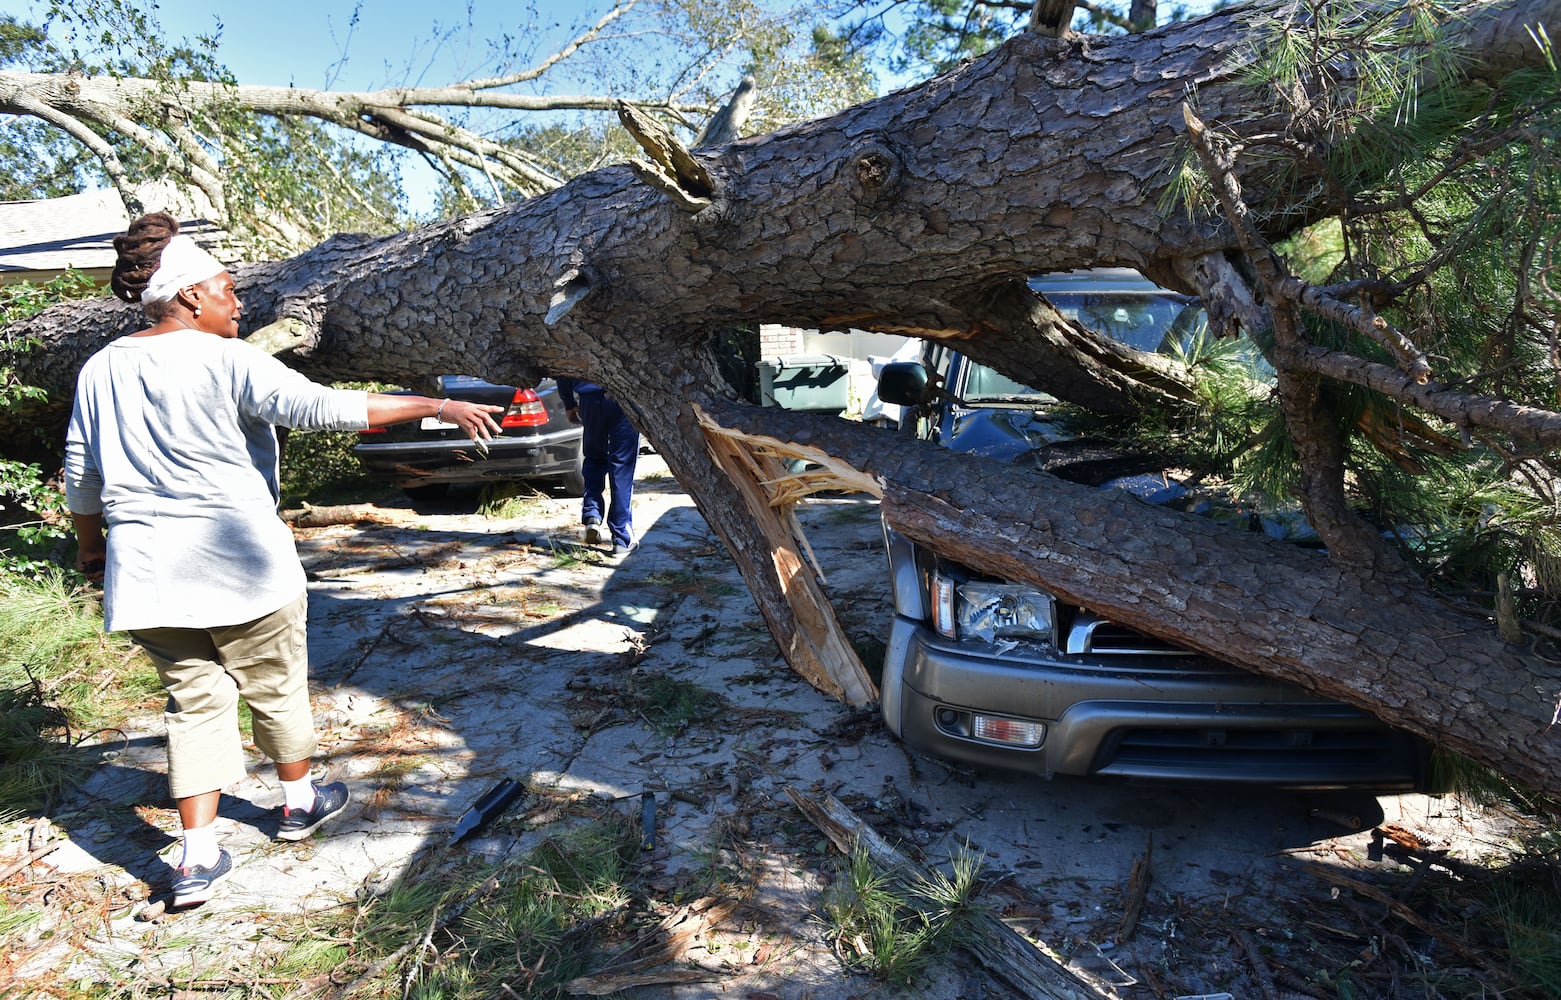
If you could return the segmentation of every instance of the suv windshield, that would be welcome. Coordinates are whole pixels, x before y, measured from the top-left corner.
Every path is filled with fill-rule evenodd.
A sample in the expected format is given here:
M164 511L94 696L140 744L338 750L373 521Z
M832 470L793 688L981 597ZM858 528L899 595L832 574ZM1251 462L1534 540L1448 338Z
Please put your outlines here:
M1163 290L1152 291L1132 290L1091 292L1071 291L1045 291L1046 297L1064 316L1139 351L1161 352L1182 346L1205 329L1207 319L1197 300ZM1052 397L1015 381L983 365L969 363L959 395L969 403L1018 402L1031 398L1050 401Z
M1139 351L1156 352L1165 348L1167 335L1195 322L1202 309L1191 299L1165 292L1149 295L1139 292L1101 292L1097 293L1052 293L1047 297L1063 314L1081 324Z

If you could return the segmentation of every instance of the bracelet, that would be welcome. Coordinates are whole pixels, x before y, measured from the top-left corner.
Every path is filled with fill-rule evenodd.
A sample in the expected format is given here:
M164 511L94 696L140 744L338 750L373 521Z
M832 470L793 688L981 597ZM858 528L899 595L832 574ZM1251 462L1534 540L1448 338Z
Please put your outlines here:
M446 398L441 400L435 414L436 421L442 421L442 412L445 405L449 400Z

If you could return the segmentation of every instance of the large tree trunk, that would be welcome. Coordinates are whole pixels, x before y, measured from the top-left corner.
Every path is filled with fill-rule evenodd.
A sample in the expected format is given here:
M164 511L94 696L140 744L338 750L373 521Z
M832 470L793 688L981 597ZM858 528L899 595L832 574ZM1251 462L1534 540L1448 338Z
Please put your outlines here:
M671 192L626 167L605 168L529 201L387 239L338 238L293 260L237 269L248 325L291 316L305 332L293 360L316 378L412 381L430 372L469 372L515 382L550 374L587 375L604 384L658 449L735 557L786 658L809 679L859 704L874 694L809 573L783 513L771 513L776 465L701 423L701 418L836 462L840 474L883 495L886 515L909 534L951 556L1036 583L1124 622L1257 671L1300 682L1488 762L1537 789L1561 794L1561 740L1548 729L1560 681L1499 638L1480 612L1444 604L1411 579L1353 575L1346 566L1121 498L1080 491L1043 475L985 464L844 422L743 407L726 397L708 348L710 330L761 321L820 327L861 326L945 339L1018 379L1120 409L1161 404L1182 394L1173 370L1151 382L1099 390L1098 355L1057 334L1053 314L1016 291L1026 274L1098 265L1130 265L1172 285L1236 243L1220 218L1161 210L1188 87L1196 84L1202 118L1254 131L1253 90L1238 80L1256 16L1250 6L1125 40L1023 38L937 79L826 119L711 151L698 159L709 185ZM22 327L48 346L20 360L26 381L62 390L88 352L137 324L133 310L103 302L55 309ZM1561 0L1511 0L1483 5L1463 30L1484 37L1473 76L1539 56L1504 44L1528 20L1561 34ZM1238 178L1273 235L1316 216L1323 207L1294 201L1260 170Z

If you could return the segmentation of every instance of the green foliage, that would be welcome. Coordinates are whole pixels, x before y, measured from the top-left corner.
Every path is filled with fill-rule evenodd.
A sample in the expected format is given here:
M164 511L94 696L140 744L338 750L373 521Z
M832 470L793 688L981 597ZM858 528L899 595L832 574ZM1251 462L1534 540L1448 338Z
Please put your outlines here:
M822 903L830 934L843 960L889 982L908 985L916 980L918 973L949 950L961 945L970 934L969 922L974 913L973 898L981 869L980 856L966 848L956 855L951 876L935 871L925 877L918 875L909 880L878 868L865 848L858 844L851 852L844 877L833 884Z
M389 491L385 485L367 475L352 450L361 438L357 431L293 431L278 429L282 452L280 472L281 506L287 508L305 504L322 505L356 502L381 497ZM376 382L343 382L333 384L338 388L384 391L392 387Z
M941 73L964 61L983 54L1018 32L1028 23L1029 11L1021 8L970 2L966 0L919 0L911 16L911 22L903 41L905 52L898 70L918 64L930 66L934 73Z
M756 78L759 99L743 130L744 135L763 134L797 121L825 116L862 102L876 95L875 76L864 53L854 50L842 36L827 26L815 25L806 35L788 33L785 50L775 53L757 52L748 69Z
M7 166L0 176L0 200L13 201L62 197L75 194L105 181L96 159L83 147L78 145L56 130L35 119L18 116L8 116L0 122L0 162Z
M1258 46L1247 80L1266 94L1253 107L1289 106L1296 118L1291 137L1243 151L1245 164L1335 214L1279 247L1291 269L1313 284L1358 289L1349 299L1369 307L1429 358L1436 380L1465 394L1502 397L1555 410L1559 402L1554 330L1561 327L1561 295L1554 277L1553 238L1561 207L1561 160L1549 138L1561 124L1561 82L1547 37L1536 31L1531 38L1552 59L1548 69L1516 73L1495 89L1460 76L1462 53L1440 40L1453 4L1417 0L1391 8L1355 1L1287 9ZM1561 618L1561 537L1556 459L1518 438L1421 416L1380 391L1324 381L1321 398L1345 444L1344 482L1354 506L1394 539L1427 576L1450 591L1490 600L1502 575L1515 582L1521 616L1540 623ZM1279 502L1299 492L1297 458L1281 419L1271 411L1235 473L1242 488ZM1378 337L1315 315L1302 314L1303 332L1310 343L1395 367L1399 361ZM1208 188L1184 161L1176 195L1209 208Z
M367 476L351 450L360 437L356 431L287 432L282 459L280 477L282 508L295 508L304 504L323 505L357 502L380 497L388 492L384 484Z
M0 455L0 575L20 574L39 579L57 559L67 532L68 519L62 492L46 482L46 472L40 465ZM89 277L69 268L62 274L42 284L23 282L0 286L0 327L30 316L55 303L94 296L99 290ZM42 390L21 384L8 364L0 357L0 410L13 411L28 404L35 404L46 398ZM32 349L36 345L7 339L5 350L10 353ZM41 439L41 430L34 428L34 434Z
M63 273L41 283L23 281L0 285L0 327L25 319L56 303L97 296L102 291L90 277L72 268L67 268ZM21 346L7 339L7 348L14 350ZM7 401L0 396L0 405Z
M408 224L397 161L382 145L347 136L310 119L261 116L234 105L197 109L176 121L165 120L161 104L151 104L138 114L139 123L153 130L185 130L199 135L206 148L199 155L221 169L229 233L252 257L283 256L318 243L338 232L387 233ZM167 44L153 6L143 8L124 0L103 0L90 4L67 4L54 0L43 8L40 25L28 24L8 15L0 22L0 60L37 72L69 72L141 77L175 87L185 81L237 83L216 56L221 32ZM0 172L5 196L15 200L54 197L108 184L108 174L85 147L34 118L17 117L0 124ZM185 168L190 150L170 141L151 148L100 128L100 138L113 147L127 174L139 184L170 176Z
M396 158L382 146L368 147L310 119L261 117L233 108L224 115L221 125L230 229L236 239L264 256L283 256L322 242L337 233L387 234L410 224Z
M46 481L43 469L37 464L0 459L0 514L6 523L0 524L0 574L21 576L37 579L55 569L63 556L69 521L64 494Z

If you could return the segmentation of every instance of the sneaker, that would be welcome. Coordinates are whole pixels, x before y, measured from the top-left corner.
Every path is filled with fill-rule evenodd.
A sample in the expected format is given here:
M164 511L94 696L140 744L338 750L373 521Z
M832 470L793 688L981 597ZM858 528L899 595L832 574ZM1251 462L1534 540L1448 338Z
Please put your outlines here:
M601 529L600 521L591 520L584 523L584 539L587 544L598 544L603 541L604 535Z
M194 866L177 868L178 876L173 885L173 907L178 908L203 903L210 899L216 886L230 875L234 867L231 856L225 849L219 849L217 861L211 866Z
M323 786L314 784L315 802L310 810L290 809L284 806L276 838L287 841L297 841L305 838L324 822L339 813L350 801L350 792L343 782L334 782Z
M639 548L638 542L632 542L626 545L615 542L613 545L611 555L614 560L622 560Z

